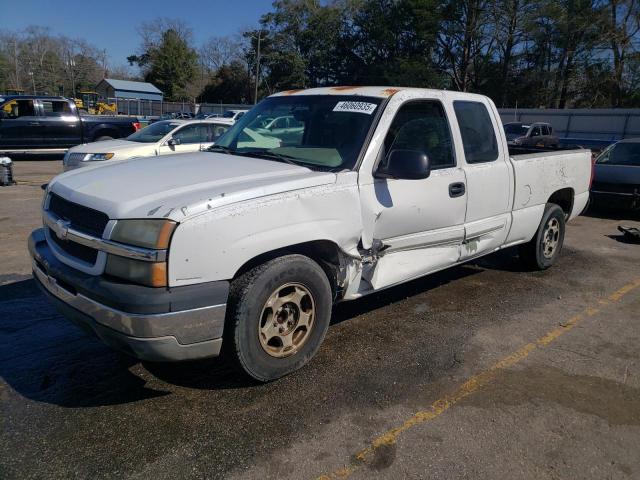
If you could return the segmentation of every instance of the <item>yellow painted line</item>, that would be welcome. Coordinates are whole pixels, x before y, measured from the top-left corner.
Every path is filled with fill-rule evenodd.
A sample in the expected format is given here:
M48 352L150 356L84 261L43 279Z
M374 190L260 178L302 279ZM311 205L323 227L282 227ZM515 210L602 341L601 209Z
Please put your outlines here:
M470 395L493 380L498 372L519 363L537 349L544 347L572 329L586 318L594 315L602 311L597 306L592 305L587 307L580 313L571 317L559 327L552 330L536 340L527 344L515 352L497 362L488 369L473 376L451 393L433 402L428 409L416 413L400 425L382 434L376 438L365 448L356 454L354 463L329 473L321 475L316 480L326 480L345 479L365 464L380 447L387 446L395 443L401 433L415 426L435 419L461 400ZM635 289L640 287L640 277L634 281L625 285L611 294L605 299L598 300L596 304L604 306L620 301L624 296Z

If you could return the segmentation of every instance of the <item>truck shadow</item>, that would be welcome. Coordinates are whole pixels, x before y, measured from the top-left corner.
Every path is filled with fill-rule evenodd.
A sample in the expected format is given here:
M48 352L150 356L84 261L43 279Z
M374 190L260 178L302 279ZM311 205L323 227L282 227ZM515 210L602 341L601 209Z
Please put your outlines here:
M640 210L620 209L598 207L594 206L590 206L586 212L582 215L589 217L603 219L627 221L636 222L640 221Z
M145 381L128 370L139 362L134 359L114 352L70 323L49 304L31 278L0 286L0 378L19 394L32 400L49 403L65 407L79 407L100 406L133 402L167 394L144 387Z
M142 363L131 357L112 350L68 321L51 306L40 292L31 278L0 286L0 377L18 394L35 401L53 404L69 408L102 406L124 404L171 394L175 386L194 389L223 390L252 387L258 384L239 375L219 358L190 362L167 364ZM514 271L519 263L511 255L492 255L475 264L466 264L431 275L352 301L339 304L334 307L331 324L336 325L364 314L482 272L486 268Z

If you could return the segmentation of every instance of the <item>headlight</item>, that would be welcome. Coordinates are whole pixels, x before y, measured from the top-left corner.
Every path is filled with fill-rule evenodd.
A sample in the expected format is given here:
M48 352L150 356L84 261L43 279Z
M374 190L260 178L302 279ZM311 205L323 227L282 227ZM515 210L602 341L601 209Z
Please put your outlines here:
M517 138L513 140L513 142L515 145L519 145L522 144L522 140L521 138Z
M131 282L153 287L167 287L167 262L148 262L131 259L109 254L107 258L105 273Z
M171 220L149 219L143 220L118 220L111 236L111 240L127 244L146 248L159 249L164 249L168 248L171 236L177 224Z
M87 154L85 157L83 161L103 161L111 159L114 155L114 153L94 153L90 154Z
M151 219L144 220L118 220L113 230L110 239L113 241L135 246L154 249L168 249L172 234L178 223L169 220ZM167 262L149 262L132 259L109 254L105 269L105 273L131 282L154 287L167 287Z

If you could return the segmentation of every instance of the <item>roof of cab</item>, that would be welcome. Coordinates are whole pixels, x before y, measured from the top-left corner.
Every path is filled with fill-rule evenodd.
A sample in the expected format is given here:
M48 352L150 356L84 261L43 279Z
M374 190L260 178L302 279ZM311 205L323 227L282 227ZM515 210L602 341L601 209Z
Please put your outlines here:
M362 96L386 98L402 90L407 90L408 88L399 87L377 86L334 86L330 87L323 87L307 89L303 89L289 90L277 93L271 96L307 95L355 95Z
M370 97L387 98L392 96L401 91L412 92L418 92L432 95L436 94L449 93L461 94L470 98L483 98L482 95L464 92L459 92L433 89L410 87L384 86L333 86L329 87L321 87L317 88L289 90L277 93L271 96L324 95L349 95Z

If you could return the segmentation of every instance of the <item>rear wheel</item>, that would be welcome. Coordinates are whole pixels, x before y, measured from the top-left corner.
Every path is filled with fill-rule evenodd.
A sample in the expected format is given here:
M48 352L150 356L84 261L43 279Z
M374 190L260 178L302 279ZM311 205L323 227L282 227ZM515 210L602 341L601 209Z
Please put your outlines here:
M565 230L565 214L561 207L555 204L550 203L546 204L544 213L538 229L535 235L531 241L520 246L519 251L520 257L524 264L530 268L540 270L546 269L553 265L557 259L561 251L563 245Z
M230 291L223 344L223 354L235 367L254 379L264 382L276 379L301 368L314 356L325 336L331 316L332 298L330 284L323 270L316 262L302 255L288 255L267 262L250 270L233 281Z

